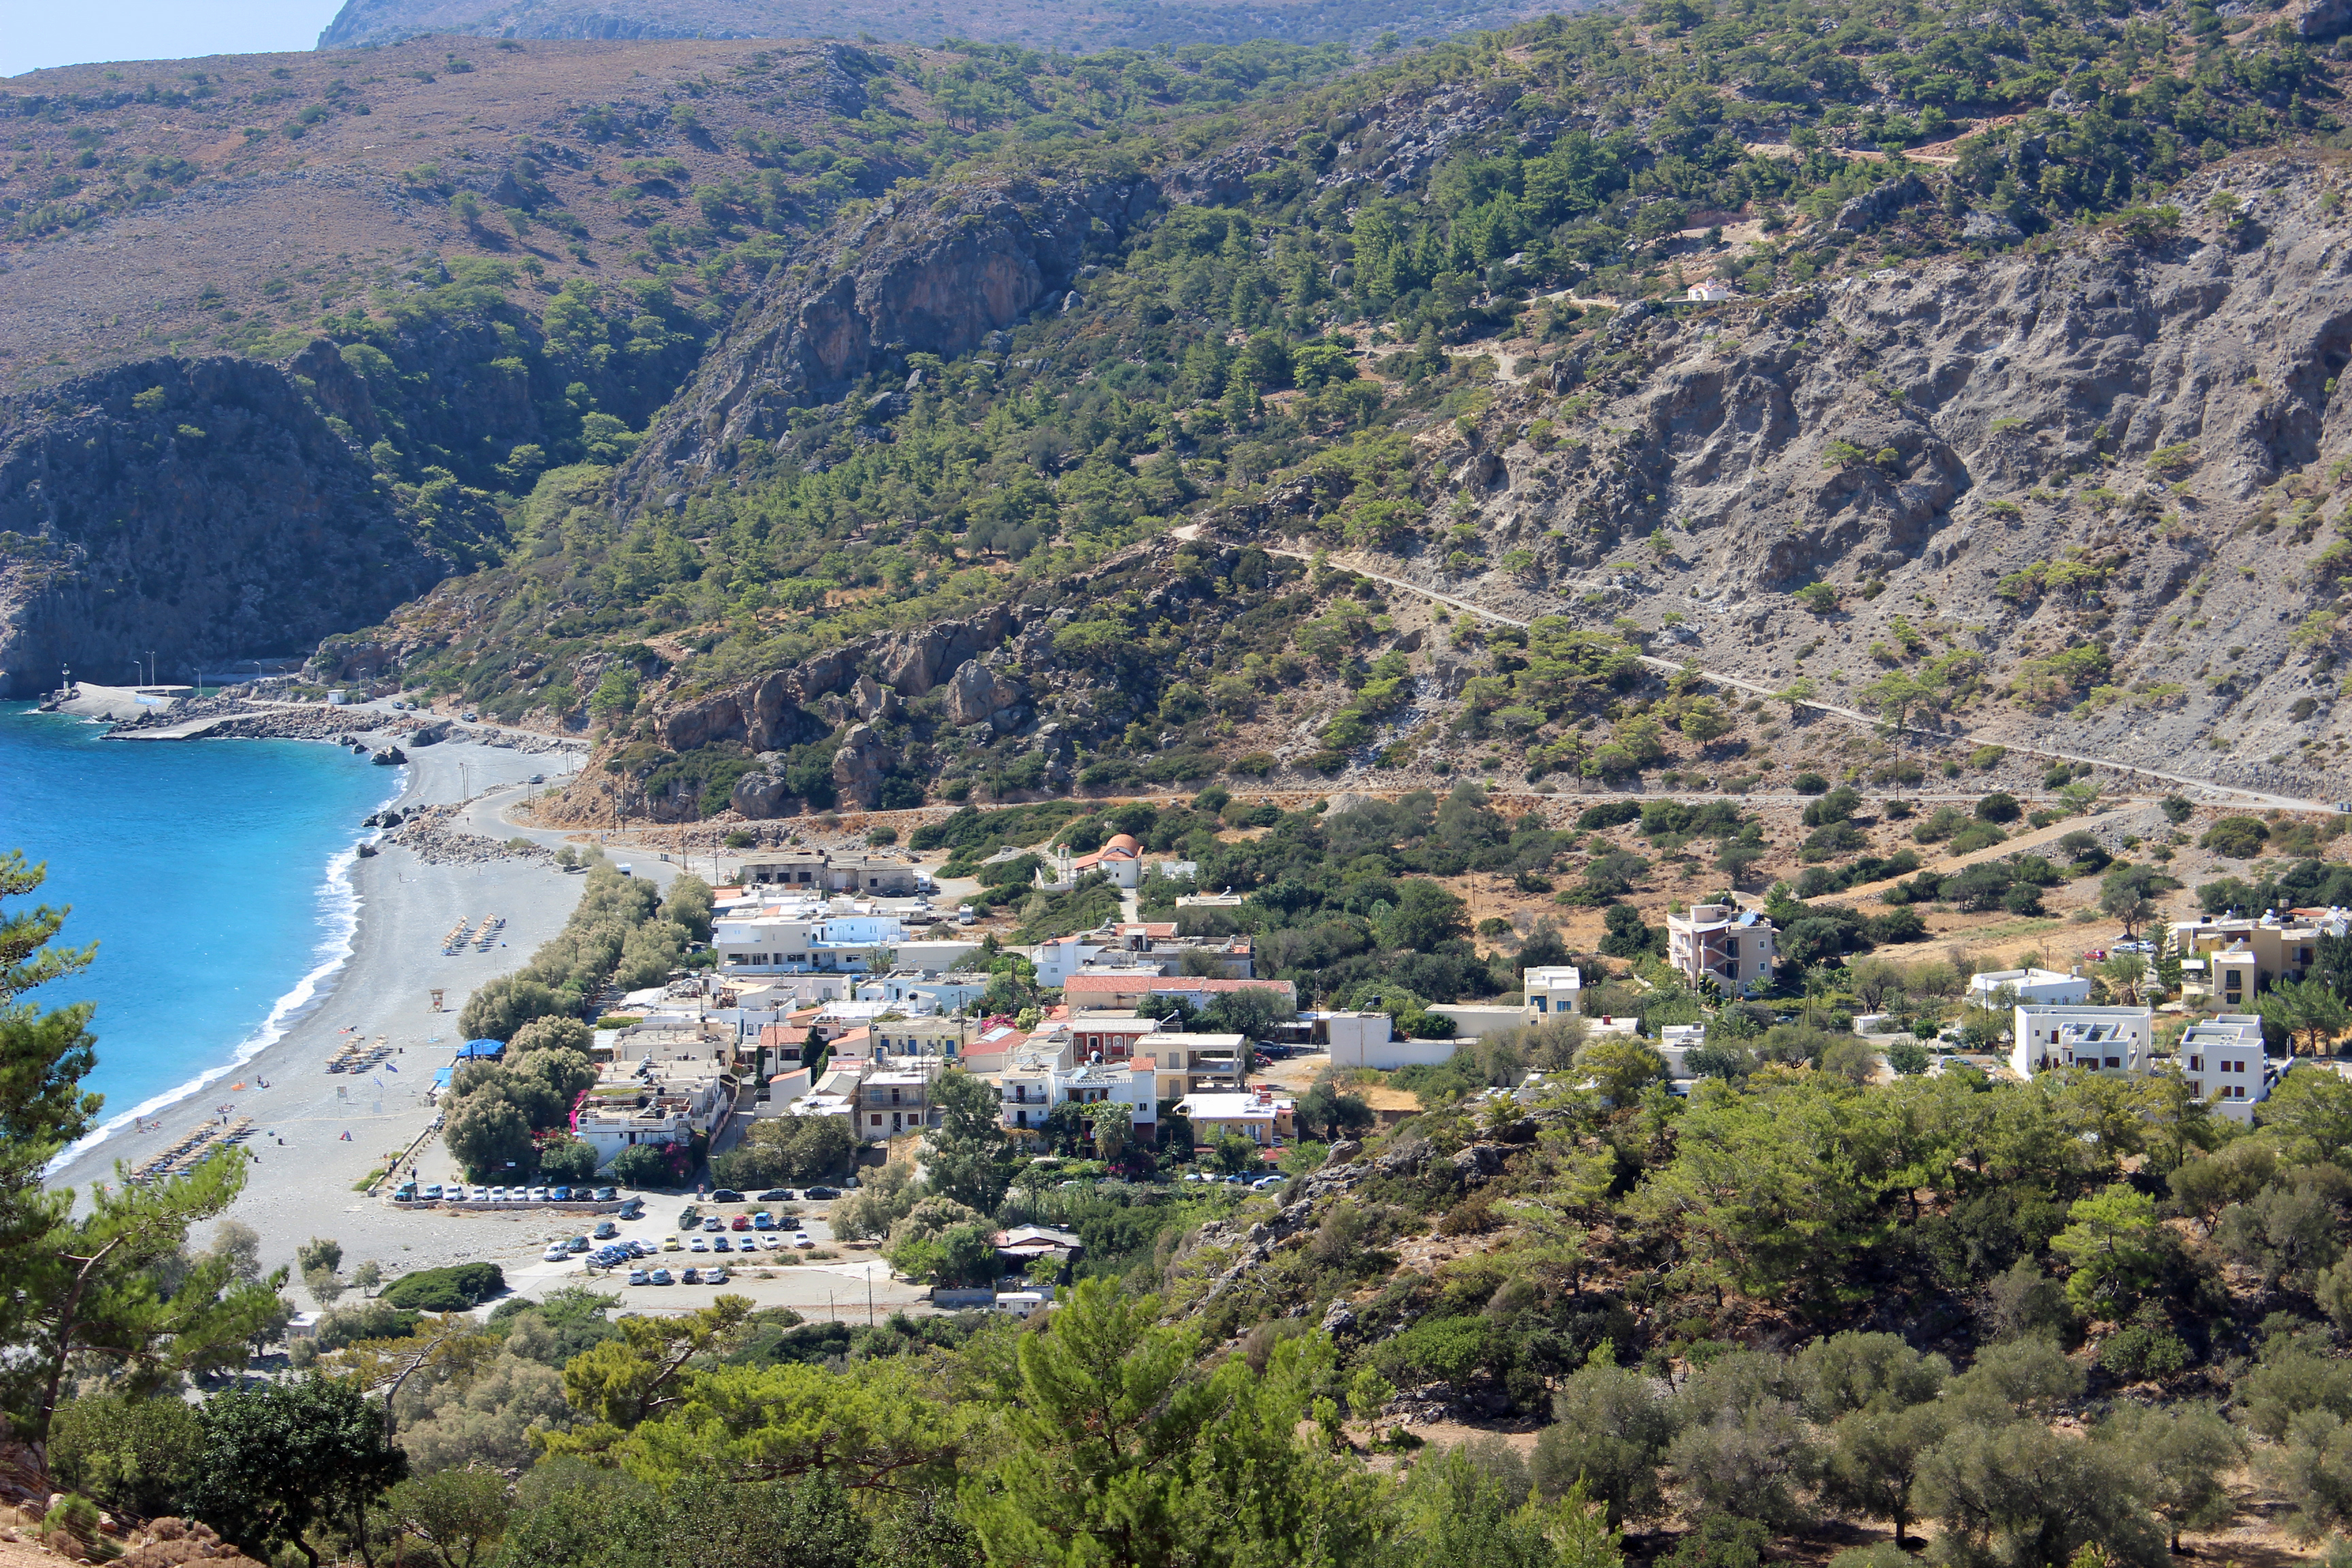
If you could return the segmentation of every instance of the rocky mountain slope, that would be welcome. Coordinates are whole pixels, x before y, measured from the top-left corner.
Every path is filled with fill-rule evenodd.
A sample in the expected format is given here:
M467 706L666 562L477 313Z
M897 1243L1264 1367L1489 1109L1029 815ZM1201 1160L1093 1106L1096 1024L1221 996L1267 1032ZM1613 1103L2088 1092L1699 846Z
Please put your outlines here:
M382 615L430 585L447 567L429 553L326 421L274 367L215 357L134 366L77 383L70 398L46 405L0 435L0 664L12 697L54 689L68 664L85 679L119 682L131 658L153 653L155 677L175 683L236 657L298 653L341 627Z
M504 40L474 57L421 47L38 72L0 90L0 120L20 130L0 175L0 443L33 472L3 525L26 538L0 605L12 635L5 684L19 694L47 688L83 637L42 607L58 563L114 548L87 527L115 525L118 493L136 490L146 523L179 532L194 556L236 539L254 560L310 551L304 519L320 493L362 497L340 521L367 539L394 517L407 537L380 549L375 579L293 616L262 613L279 600L198 573L108 579L121 615L152 623L163 664L278 654L373 621L443 572L493 561L507 546L508 514L548 470L624 462L653 415L692 373L708 336L839 210L964 151L980 126L942 122L924 85L976 59L1011 72L1024 99L992 98L987 119L1003 127L1048 112L1155 114L1161 98L1231 102L1339 63L1304 50L1255 51L1245 75L1153 87L1007 56L721 42L602 44ZM216 354L237 354L242 395L307 412L291 425L331 433L314 465L247 507L172 512L199 497L154 468L148 432L63 443L57 433L115 406L117 387L179 386ZM277 542L238 532L270 514L289 521Z
M1751 301L1625 313L1536 366L1465 426L1423 437L1416 485L1444 523L1402 543L1388 572L1516 614L1630 619L1661 652L1780 688L1807 680L1824 700L1940 728L1967 726L2148 766L2176 765L2259 788L2319 795L2343 780L2347 731L2336 717L2345 648L2338 588L2351 551L2340 492L2352 468L2352 432L2333 395L2352 351L2352 296L2341 197L2325 167L2284 160L2196 182L2175 195L2195 216L2156 235L2097 232L2047 250L1897 267ZM1276 531L1344 545L1344 515L1276 515Z
M867 36L894 41L931 42L955 37L1089 51L1116 47L1239 43L1264 37L1301 43L1372 37L1385 29L1416 37L1504 25L1538 8L1477 0L1379 0L1342 5L1332 0L1271 0L1178 8L1149 0L1107 0L1098 4L1043 5L1032 0L975 0L923 9L867 0L820 5L812 0L348 0L319 38L321 48L390 42L425 34L567 39L730 38Z

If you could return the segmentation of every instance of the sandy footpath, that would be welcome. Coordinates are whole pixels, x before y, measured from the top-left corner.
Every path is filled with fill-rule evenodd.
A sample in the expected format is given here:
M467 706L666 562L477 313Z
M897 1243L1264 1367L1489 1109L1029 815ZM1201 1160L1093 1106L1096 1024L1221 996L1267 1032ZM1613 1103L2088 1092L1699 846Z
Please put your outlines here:
M131 1163L173 1143L221 1106L256 1124L250 1180L229 1215L259 1231L267 1265L291 1264L296 1245L312 1235L335 1237L345 1245L346 1266L375 1257L390 1270L481 1255L494 1233L511 1248L510 1221L466 1226L391 1212L353 1187L425 1129L434 1115L425 1100L436 1068L450 1062L460 1041L457 1010L475 985L520 966L538 944L561 928L578 898L582 879L535 861L429 866L404 848L357 860L351 874L361 902L351 957L277 1043L149 1121L151 1132L119 1130L68 1163L55 1179L79 1186L111 1178L116 1161ZM526 797L530 774L558 775L577 759L469 744L446 744L412 752L399 806L459 800L462 778L477 797L465 826L503 839L520 834L554 845L564 836L506 825L503 811ZM345 1042L383 1037L395 1050L386 1066L364 1075L329 1074L324 1068ZM443 936L462 920L474 924L491 912L506 917L499 948L444 957ZM190 1074L224 1042L191 1042ZM444 1011L431 1010L431 989L444 990ZM447 1166L436 1149L427 1169Z

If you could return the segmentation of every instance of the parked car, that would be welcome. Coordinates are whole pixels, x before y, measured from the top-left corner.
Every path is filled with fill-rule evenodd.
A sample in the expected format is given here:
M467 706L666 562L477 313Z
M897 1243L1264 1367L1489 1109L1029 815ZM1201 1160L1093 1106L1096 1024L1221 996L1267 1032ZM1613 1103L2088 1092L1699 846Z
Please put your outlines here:
M730 1277L728 1271L723 1268L715 1268L705 1272L703 1283L712 1285L722 1285L728 1283Z
M543 1254L543 1261L557 1262L568 1261L571 1256L569 1247L561 1242L548 1246Z
M661 1250L667 1252L673 1252L681 1250L681 1240L677 1235L670 1235L664 1237L661 1246Z
M733 1217L730 1228L736 1231L742 1231L751 1228L751 1220L749 1215L739 1215Z
M444 1187L438 1184L429 1184L422 1189L420 1195L422 1201L430 1202L436 1202L441 1200L444 1194Z
M1264 1192L1277 1189L1285 1184L1286 1178L1279 1175L1268 1175L1249 1184L1252 1191Z
M709 1233L720 1232L726 1228L725 1221L718 1216L711 1216L704 1220L701 1227L703 1231Z
M614 1201L617 1197L617 1190L611 1186L603 1186L595 1189L593 1201L602 1202Z
M551 1190L545 1186L535 1186L530 1189L529 1196L530 1201L541 1203L552 1201Z
M558 1202L571 1202L572 1195L572 1189L567 1185L552 1187L550 1191L550 1201Z
M507 1200L507 1188L502 1185L496 1185L488 1189L488 1201L495 1203L501 1203Z
M566 1244L568 1251L576 1254L590 1251L592 1245L591 1238L583 1235L572 1237Z
M711 1250L715 1253L727 1253L732 1251L732 1247L728 1236L722 1235L714 1240L711 1246Z
M634 1221L643 1215L645 1207L643 1199L634 1197L624 1202L616 1212L618 1218Z
M788 1188L775 1188L759 1194L756 1201L766 1203L771 1202L788 1202L796 1201L793 1190Z
M752 1215L751 1228L760 1231L767 1231L774 1228L774 1218L769 1211L762 1210Z
M680 1277L682 1283L689 1285L701 1283L701 1271L695 1267L688 1267Z
M837 1198L840 1194L837 1189L824 1185L815 1185L805 1189L805 1197L810 1201L826 1201Z
M600 1220L591 1234L597 1239L608 1239L618 1236L617 1226L611 1219Z
M742 1194L732 1189L722 1188L715 1190L711 1193L709 1201L718 1204L739 1204L745 1201Z
M665 1267L652 1271L651 1281L655 1286L667 1286L672 1284L674 1278L670 1270Z
M804 1234L795 1235L792 1241L792 1246L796 1249L805 1249L814 1247L815 1243Z
M784 1244L782 1238L778 1235L772 1232L759 1239L759 1245L764 1249L770 1251L781 1250Z
M650 1276L647 1270L641 1268L632 1268L627 1277L627 1283L634 1286L642 1286L650 1283Z
M487 1186L476 1185L470 1191L470 1202L484 1203L490 1201L490 1191Z
M697 1253L707 1253L711 1250L709 1243L698 1233L688 1239L688 1249Z

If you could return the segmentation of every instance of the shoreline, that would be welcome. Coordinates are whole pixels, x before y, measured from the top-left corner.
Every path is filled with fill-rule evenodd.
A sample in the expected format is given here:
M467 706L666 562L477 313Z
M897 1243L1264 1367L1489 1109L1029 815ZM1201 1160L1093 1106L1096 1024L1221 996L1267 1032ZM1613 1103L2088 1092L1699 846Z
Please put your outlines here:
M352 872L361 859L355 845L330 857L326 880L317 891L339 893L338 904L327 917L329 931L317 946L318 962L273 1003L270 1012L247 1037L233 1047L228 1060L155 1094L103 1122L95 1131L52 1160L44 1177L60 1173L75 1162L95 1152L115 1135L195 1095L256 1060L295 1027L308 1013L331 996L334 979L349 963L355 949L362 904Z
M455 1058L459 1008L475 986L516 968L566 921L583 885L538 858L505 857L435 864L376 835L377 854L339 851L318 889L346 889L343 910L329 910L317 963L278 1000L264 1023L225 1060L104 1121L91 1136L59 1156L46 1174L49 1186L85 1189L175 1145L204 1123L250 1118L252 1163L246 1188L226 1214L260 1233L264 1268L293 1263L294 1246L307 1235L340 1236L350 1263L373 1256L393 1271L471 1258L488 1235L432 1237L354 1187L430 1125L436 1113L425 1099L436 1068ZM514 826L500 819L531 773L562 774L559 760L543 752L455 740L410 752L391 808L460 804L461 779L472 793L450 826L499 842L519 836L553 846L584 835ZM493 913L506 920L496 948L443 955L443 939L460 920L474 924ZM381 1041L388 1054L374 1072L330 1075L324 1066L346 1044ZM356 729L374 715L361 708L341 727ZM446 1154L428 1149L425 1166L446 1164ZM431 1008L432 990L444 992L442 1011Z

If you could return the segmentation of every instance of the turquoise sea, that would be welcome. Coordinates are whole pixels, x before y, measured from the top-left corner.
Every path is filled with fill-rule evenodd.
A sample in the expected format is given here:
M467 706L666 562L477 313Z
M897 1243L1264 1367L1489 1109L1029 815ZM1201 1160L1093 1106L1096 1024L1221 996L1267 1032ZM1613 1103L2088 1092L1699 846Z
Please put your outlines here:
M99 1060L88 1085L105 1094L104 1122L126 1120L256 1054L320 996L346 953L357 910L349 876L362 819L392 800L401 773L328 744L297 742L106 742L101 725L0 702L0 849L20 848L48 869L36 901L72 906L61 941L100 944L91 968L32 994L37 1004L95 1000Z

